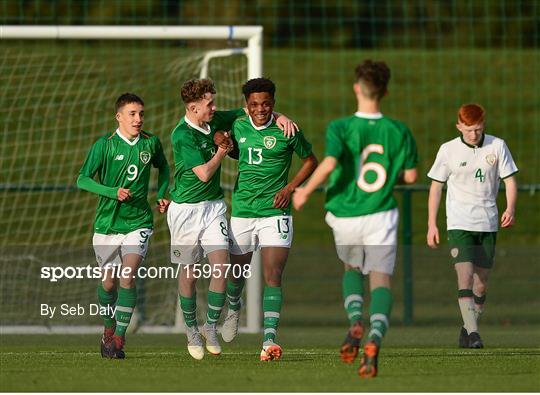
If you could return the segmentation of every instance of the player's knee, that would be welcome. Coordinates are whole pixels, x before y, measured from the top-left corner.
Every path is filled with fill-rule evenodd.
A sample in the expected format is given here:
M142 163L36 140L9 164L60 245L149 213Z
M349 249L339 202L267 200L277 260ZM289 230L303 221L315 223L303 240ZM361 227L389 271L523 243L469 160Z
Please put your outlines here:
M120 281L120 286L123 288L134 288L135 286L135 278L131 278L127 277L128 278L121 278Z
M265 278L267 285L270 286L274 287L281 286L282 272L282 270L276 269L274 269L265 274Z
M477 282L474 284L474 288L473 290L475 294L480 296L485 294L487 290L487 284L486 284L483 282Z

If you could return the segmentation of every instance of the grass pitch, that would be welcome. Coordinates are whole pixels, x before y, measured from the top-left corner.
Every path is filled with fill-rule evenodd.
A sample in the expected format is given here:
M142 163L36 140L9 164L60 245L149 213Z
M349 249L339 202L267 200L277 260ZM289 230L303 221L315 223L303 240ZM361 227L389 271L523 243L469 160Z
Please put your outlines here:
M195 361L187 354L184 335L131 335L126 346L127 360L103 360L98 353L99 335L57 336L1 336L0 391L215 391L220 392L243 391L269 392L298 391L355 391L414 391L540 391L540 328L536 326L490 326L481 329L487 348L480 350L463 350L456 347L458 327L396 327L390 329L380 356L378 377L370 380L360 379L357 375L358 362L353 365L342 364L336 352L344 334L344 328L304 328L282 327L278 339L284 350L283 359L265 364L259 361L260 337L255 335L241 335L231 344L224 344L224 353L218 357L207 356L201 361Z

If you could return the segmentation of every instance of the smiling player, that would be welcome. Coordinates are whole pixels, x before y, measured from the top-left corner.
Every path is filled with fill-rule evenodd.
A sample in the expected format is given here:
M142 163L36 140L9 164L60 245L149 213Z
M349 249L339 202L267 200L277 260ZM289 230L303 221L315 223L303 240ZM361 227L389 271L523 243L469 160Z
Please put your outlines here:
M95 218L93 243L98 264L104 269L118 267L127 268L118 281L107 274L108 270L103 270L103 279L98 286L97 294L100 306L105 307L116 305L116 313L114 317L110 314L102 315L105 328L101 343L101 356L111 358L122 359L126 356L123 350L126 331L131 319L136 303L135 273L147 253L148 245L153 227L153 216L147 200L151 166L159 169L157 200L158 206L162 211L170 202L164 198L168 186L169 178L169 168L159 138L142 130L144 119L144 103L140 97L130 93L125 93L116 100L116 118L119 128L97 140L92 147L80 171L77 181L78 188L100 195ZM97 173L99 181L93 179Z

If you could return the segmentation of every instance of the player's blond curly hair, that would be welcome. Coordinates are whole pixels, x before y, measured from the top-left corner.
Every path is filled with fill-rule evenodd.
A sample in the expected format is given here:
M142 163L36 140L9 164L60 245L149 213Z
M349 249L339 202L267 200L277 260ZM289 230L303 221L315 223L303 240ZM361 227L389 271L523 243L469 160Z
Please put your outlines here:
M216 94L216 91L214 83L211 79L199 79L195 78L187 81L183 84L181 91L181 96L183 101L186 105L190 103L196 102L202 99L206 93Z

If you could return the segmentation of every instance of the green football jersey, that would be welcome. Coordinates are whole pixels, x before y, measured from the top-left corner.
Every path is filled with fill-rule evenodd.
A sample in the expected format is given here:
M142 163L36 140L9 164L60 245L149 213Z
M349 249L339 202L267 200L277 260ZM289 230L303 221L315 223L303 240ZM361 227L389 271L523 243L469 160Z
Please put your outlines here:
M147 199L151 169L152 166L160 169L160 175L158 183L158 200L164 196L168 185L168 177L169 173L167 161L160 141L158 137L147 132L142 132L135 140L131 141L121 136L118 130L98 139L92 147L80 171L77 183L80 188L100 194L95 218L94 227L95 233L106 234L125 234L141 228L153 228L153 215ZM117 192L119 188L125 188L130 190L132 196L128 201L120 202L117 198ZM98 174L99 184L92 179Z
M416 143L410 131L404 123L378 114L368 117L363 117L357 114L331 122L327 128L326 135L326 156L331 156L337 159L337 166L331 175L328 183L325 208L337 217L349 217L373 214L397 207L397 203L393 195L393 189L401 170L415 168L418 161Z
M302 132L298 131L294 137L286 138L274 121L267 127L259 130L253 126L248 116L244 116L235 121L232 131L233 138L239 149L238 174L232 197L232 217L256 218L290 214L290 205L283 209L277 209L273 207L274 195L287 184L289 170L291 166L293 151L301 158L305 158L312 154L312 146L305 138Z
M174 178L174 185L170 192L172 200L177 203L196 203L213 200L222 199L224 195L220 183L221 165L216 171L209 181L204 184L191 169L209 161L214 155L217 149L214 143L213 138L216 131L230 131L235 118L246 114L243 109L228 111L216 111L212 120L209 124L210 132L206 134L194 128L186 122L185 117L179 122L172 132L172 141L175 167Z

